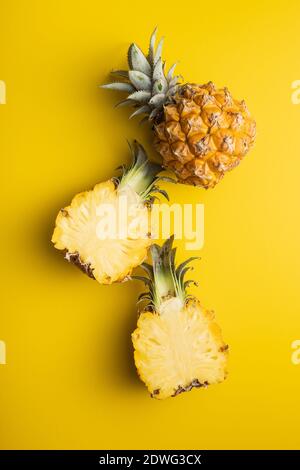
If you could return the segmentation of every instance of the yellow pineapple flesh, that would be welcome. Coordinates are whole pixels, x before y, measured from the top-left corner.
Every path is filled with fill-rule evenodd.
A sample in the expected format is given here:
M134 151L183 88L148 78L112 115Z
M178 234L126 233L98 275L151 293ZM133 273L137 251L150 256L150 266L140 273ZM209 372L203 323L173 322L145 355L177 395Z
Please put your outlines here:
M161 171L161 167L149 161L143 147L136 143L133 147L133 162L129 169L125 168L122 177L113 179L96 185L92 190L81 193L75 196L70 205L61 210L57 217L52 240L56 248L65 252L65 258L76 265L90 277L102 284L110 284L114 282L120 282L128 279L134 267L140 265L146 257L148 248L154 242L151 238L151 221L150 217L152 192L162 192L155 184L160 178L155 175Z
M134 358L140 376L153 396L159 399L163 399L192 389L222 382L226 376L227 357L226 346L222 339L220 327L215 322L213 313L202 308L199 302L190 300L185 306L179 303L176 298L171 298L165 302L158 313L150 311L143 311L139 317L137 328L133 334L133 344L135 349Z
M109 204L114 211L117 219L119 218L120 193L116 189L114 182L110 180L95 186L93 190L76 195L69 206L61 210L56 220L56 226L52 240L56 248L67 251L66 259L75 263L91 277L104 284L123 281L131 274L132 269L143 262L147 255L147 250L152 242L148 235L149 229L149 210L136 196L136 202L133 202L130 187L122 192L122 196L131 200L130 206L135 205L134 221L130 215L126 220L129 225L136 224L137 229L141 226L147 227L143 235L139 233L123 239L102 237L99 233L99 223L100 219L96 209L102 204Z

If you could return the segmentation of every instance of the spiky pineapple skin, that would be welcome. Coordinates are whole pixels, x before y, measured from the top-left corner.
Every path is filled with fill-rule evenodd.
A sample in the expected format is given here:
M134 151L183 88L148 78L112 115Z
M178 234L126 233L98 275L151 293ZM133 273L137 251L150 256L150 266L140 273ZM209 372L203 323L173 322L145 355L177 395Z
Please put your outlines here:
M162 157L164 167L174 171L180 182L206 188L213 188L227 172L237 166L252 146L254 142L256 133L256 125L254 120L251 116L244 101L233 99L227 88L218 89L210 82L204 85L200 85L189 83L181 86L173 99L173 103L165 105L159 120L154 126L154 146Z
M220 328L215 321L213 312L203 308L197 299L188 300L183 308L171 306L167 300L161 312L145 310L140 314L136 329L132 335L136 368L141 379L146 385L152 397L160 399L177 396L181 392L222 382L227 377L227 365L228 347L223 341Z
M113 180L109 180L98 184L91 190L77 194L72 200L70 205L59 211L56 220L52 240L55 247L65 253L65 258L76 265L90 277L95 279L102 284L110 284L127 280L133 269L145 260L149 246L154 242L149 236L141 237L110 240L100 240L97 234L97 224L98 220L96 210L100 204L108 204L114 207L118 207L118 200L120 196ZM138 213L139 221L147 226L150 214L146 206L142 205ZM138 203L138 195L126 187L121 196L125 196L128 190L128 198L133 204ZM127 220L129 225L135 220Z

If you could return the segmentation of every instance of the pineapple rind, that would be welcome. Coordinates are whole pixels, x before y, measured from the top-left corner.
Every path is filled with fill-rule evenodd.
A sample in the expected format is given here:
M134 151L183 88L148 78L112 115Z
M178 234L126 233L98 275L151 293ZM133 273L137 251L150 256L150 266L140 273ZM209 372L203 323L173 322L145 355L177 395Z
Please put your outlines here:
M227 347L222 338L221 330L214 319L214 314L201 306L198 300L190 300L184 305L178 306L178 302L172 304L168 298L168 306L159 312L143 311L139 317L137 327L132 336L135 362L140 378L146 385L152 396L159 399L164 399L195 387L205 386L222 382L227 376Z
M154 127L155 138L153 144L162 157L164 167L173 170L180 182L206 188L213 188L223 177L226 173L237 166L253 145L256 132L256 125L247 108L244 101L233 99L227 88L217 89L211 81L204 85L189 83L181 86L174 98L174 102L164 106L163 114Z

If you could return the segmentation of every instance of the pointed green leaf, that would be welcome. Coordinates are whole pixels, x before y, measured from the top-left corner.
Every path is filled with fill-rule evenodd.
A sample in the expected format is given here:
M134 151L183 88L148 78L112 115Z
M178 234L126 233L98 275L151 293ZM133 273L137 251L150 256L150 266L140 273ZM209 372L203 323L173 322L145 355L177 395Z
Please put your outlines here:
M169 197L167 192L165 190L161 189L157 189L151 192L156 193L158 193L162 195L169 201Z
M152 87L152 83L150 78L145 74L142 72L141 72L133 70L129 71L129 77L130 81L134 86L137 90L150 91Z
M133 279L142 281L145 285L150 286L152 285L152 283L150 279L143 276L139 276L135 275L130 277Z
M129 95L128 98L128 99L141 103L148 103L151 97L151 93L147 91L135 91L135 92Z
M158 44L154 57L154 64L158 63L157 62L161 57L162 50L164 39L165 38L161 38L161 39Z
M130 47L128 53L129 62L129 66L132 70L139 71L149 76L150 78L151 74L151 67L149 63L141 50L137 45L133 43Z
M182 286L183 286L183 281L186 273L190 270L191 270L191 267L187 267L185 268L180 271L180 275L178 277L177 275L179 285ZM176 271L177 273L177 270Z
M130 115L129 119L131 119L136 116L142 114L149 114L151 110L151 108L147 105L145 105L139 108L134 112Z
M191 262L195 260L201 259L198 257L191 257L189 258L179 265L178 266L176 270L176 275L179 277L181 273L182 270Z
M174 63L170 68L167 74L167 79L168 81L172 80L173 74L175 69L177 65L177 63Z
M138 141L134 140L133 145L134 153L137 166L140 168L143 164L144 163L148 161L148 158L146 152L144 148Z
M124 70L113 70L112 72L111 70L111 75L116 76L122 77L126 79L128 79L128 71Z
M128 106L130 106L134 105L133 101L129 99L125 99L127 100L123 100L116 104L115 107L116 108Z
M155 28L151 35L150 40L149 48L148 53L148 60L152 66L154 62L155 49L156 35L157 31L157 27L155 27Z
M114 83L105 84L100 86L101 88L113 90L122 91L131 93L134 91L134 87L131 85L127 83L117 82L112 82Z
M157 62L154 68L153 73L153 81L160 80L166 80L165 77L163 70L163 64L161 58L157 61Z
M149 102L150 105L155 107L157 108L163 105L166 100L166 96L163 92L162 94L157 94L152 97Z
M142 263L140 267L147 273L150 278L153 278L153 269L152 265L149 264L145 262L143 263Z

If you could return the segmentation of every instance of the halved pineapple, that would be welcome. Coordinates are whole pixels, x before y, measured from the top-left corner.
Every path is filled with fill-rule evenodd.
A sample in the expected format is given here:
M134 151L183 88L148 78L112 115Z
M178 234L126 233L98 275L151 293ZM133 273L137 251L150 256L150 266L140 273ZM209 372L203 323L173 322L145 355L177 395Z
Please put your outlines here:
M139 316L137 328L132 335L135 363L139 374L153 397L163 399L189 390L222 382L227 376L227 346L223 341L220 328L215 321L213 312L203 308L197 299L186 295L185 289L190 281L184 282L183 278L187 270L188 260L176 269L174 265L175 251L172 247L172 238L161 247L154 244L151 248L153 266L145 264L141 265L148 271L149 278L139 278L146 282L149 287L149 293L142 294L141 300L147 299L149 303Z
M161 170L160 166L150 162L142 146L135 141L132 149L133 155L133 163L127 170L124 166L122 177L97 184L92 190L81 193L75 196L70 205L61 210L58 215L52 241L57 249L66 251L65 258L79 267L88 275L103 284L110 284L114 282L126 280L131 273L133 268L141 264L147 255L147 249L152 243L150 217L152 194L160 191L156 184L161 178L156 176Z

